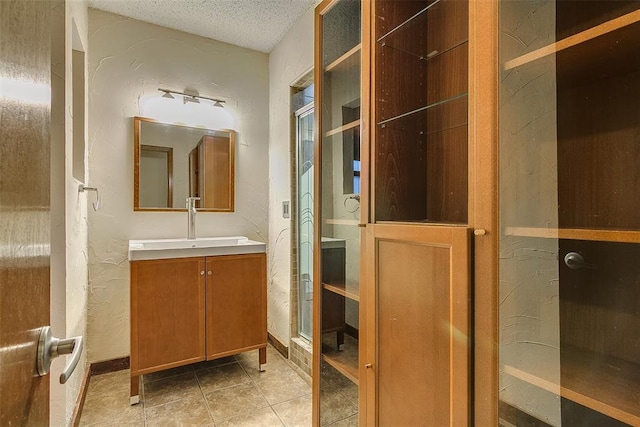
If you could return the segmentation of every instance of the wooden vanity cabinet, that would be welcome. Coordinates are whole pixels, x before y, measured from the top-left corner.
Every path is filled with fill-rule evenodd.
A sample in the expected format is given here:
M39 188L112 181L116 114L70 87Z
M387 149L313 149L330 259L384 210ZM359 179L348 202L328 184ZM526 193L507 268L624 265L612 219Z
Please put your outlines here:
M211 360L259 348L259 364L266 363L267 330L266 325L266 253L240 255L131 261L131 398L138 395L140 375L206 360Z
M267 343L266 316L266 254L252 254L217 257L207 257L206 262L207 277L206 298L207 313L206 318L206 351L207 359L213 359L254 349Z
M200 274L205 268L205 258L183 258L179 259L135 261L131 263L131 372L141 374L205 360L205 276Z

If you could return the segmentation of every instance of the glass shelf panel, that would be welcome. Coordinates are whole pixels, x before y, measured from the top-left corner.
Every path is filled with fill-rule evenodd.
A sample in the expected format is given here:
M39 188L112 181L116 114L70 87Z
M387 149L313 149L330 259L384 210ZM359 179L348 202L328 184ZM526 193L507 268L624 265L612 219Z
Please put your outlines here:
M468 66L468 44L464 43L435 56L427 61L415 61L413 57L395 49L379 49L377 54L381 71L377 71L379 82L376 86L376 122L379 123L391 118L461 95L466 94L468 86L468 77L466 73L458 72L451 72L451 70L466 70ZM403 96L403 94L411 94L411 96Z
M410 221L446 223L467 223L467 212L468 102L467 96L462 96L404 116L378 126L375 149L377 158L375 175L376 183L376 221Z
M376 3L376 35L375 39L377 40L411 22L417 15L421 15L427 8L441 0L424 0L422 1L380 1Z
M410 19L376 40L380 47L384 49L395 49L418 60L427 61L466 42L468 38L466 25L460 25L468 20L468 9L462 1L439 0L430 4ZM446 27L446 31L441 30Z

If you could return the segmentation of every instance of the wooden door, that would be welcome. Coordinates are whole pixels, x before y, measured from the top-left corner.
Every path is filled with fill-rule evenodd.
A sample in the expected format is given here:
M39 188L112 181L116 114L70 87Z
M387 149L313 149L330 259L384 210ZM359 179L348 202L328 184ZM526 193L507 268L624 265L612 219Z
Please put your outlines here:
M266 347L267 340L266 317L266 253L256 254L209 257L206 262L207 278L206 301L207 359L211 359L254 349Z
M0 37L1 42L0 89L0 418L0 425L49 425L49 376L38 377L36 365L37 344L41 327L49 324L50 208L50 152L49 129L50 103L50 2L2 1L0 5Z
M367 226L367 276L370 281L366 297L367 327L372 339L367 340L366 380L367 407L375 421L375 425L432 426L463 426L469 423L470 304L469 289L469 240L468 227L432 226L417 227L410 225L375 224Z
M133 376L205 360L205 313L205 258L182 258L180 259L136 261L131 263L131 372Z

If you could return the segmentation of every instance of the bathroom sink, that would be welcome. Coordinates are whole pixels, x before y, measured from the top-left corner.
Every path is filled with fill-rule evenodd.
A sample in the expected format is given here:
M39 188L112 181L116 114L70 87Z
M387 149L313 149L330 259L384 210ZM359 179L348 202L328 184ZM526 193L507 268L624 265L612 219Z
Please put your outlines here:
M187 239L167 239L133 240L129 240L129 260L144 260L177 258L222 255L244 254L255 253L265 253L267 244L250 240L246 237L242 236L230 236L228 237L217 237L199 238L191 240Z

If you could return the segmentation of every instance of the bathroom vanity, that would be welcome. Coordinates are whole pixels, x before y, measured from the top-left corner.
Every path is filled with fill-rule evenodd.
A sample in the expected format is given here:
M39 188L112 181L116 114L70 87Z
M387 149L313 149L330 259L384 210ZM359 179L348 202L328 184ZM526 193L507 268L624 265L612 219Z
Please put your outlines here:
M266 363L267 330L266 325L266 261L265 244L242 237L226 237L228 238L144 240L130 241L129 248L131 291L131 404L139 403L139 379L141 375L202 361L211 360L259 348L259 365Z

